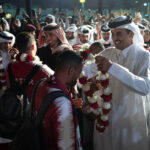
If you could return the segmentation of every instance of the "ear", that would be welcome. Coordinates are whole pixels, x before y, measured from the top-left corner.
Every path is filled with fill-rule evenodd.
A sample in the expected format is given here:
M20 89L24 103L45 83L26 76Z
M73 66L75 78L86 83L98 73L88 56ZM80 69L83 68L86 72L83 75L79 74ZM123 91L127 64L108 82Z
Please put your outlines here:
M133 38L134 34L133 32L130 32L129 35L130 38Z
M32 44L31 49L34 50L35 48L34 44Z
M68 67L68 70L67 73L69 77L74 71L73 67Z

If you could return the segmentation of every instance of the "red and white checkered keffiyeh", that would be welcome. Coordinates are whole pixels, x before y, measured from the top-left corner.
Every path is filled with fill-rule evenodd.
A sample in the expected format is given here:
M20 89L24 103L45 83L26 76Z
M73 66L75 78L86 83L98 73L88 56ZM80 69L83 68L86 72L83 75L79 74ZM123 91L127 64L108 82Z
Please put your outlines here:
M67 38L66 40L66 36L64 30L63 31L62 27L58 27L52 30L50 30L52 34L53 32L54 36L55 34L57 38L61 41L62 45L65 45L65 47L71 49L72 51L72 48L70 44L69 45ZM57 26L57 24L55 23L51 23L45 26L48 28L52 28Z

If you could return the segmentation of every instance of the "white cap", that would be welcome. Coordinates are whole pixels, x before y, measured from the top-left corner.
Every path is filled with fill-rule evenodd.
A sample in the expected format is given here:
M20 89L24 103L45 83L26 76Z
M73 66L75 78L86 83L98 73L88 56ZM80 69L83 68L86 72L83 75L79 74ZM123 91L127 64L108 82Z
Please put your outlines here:
M15 41L15 36L13 34L6 31L2 31L1 33L0 31L0 43L9 42L13 43L12 44L12 47L14 45Z
M65 32L74 32L78 29L77 28L75 24L73 24L65 30L67 31Z
M82 26L78 28L78 34L89 35L90 33L90 29L86 26Z
M137 25L133 22L131 17L129 16L121 16L116 18L115 18L109 22L109 27L112 29L120 28L127 29L133 32L134 33L133 42L134 43L139 45L142 46L144 45L144 40L140 32L140 30L138 26L139 25Z

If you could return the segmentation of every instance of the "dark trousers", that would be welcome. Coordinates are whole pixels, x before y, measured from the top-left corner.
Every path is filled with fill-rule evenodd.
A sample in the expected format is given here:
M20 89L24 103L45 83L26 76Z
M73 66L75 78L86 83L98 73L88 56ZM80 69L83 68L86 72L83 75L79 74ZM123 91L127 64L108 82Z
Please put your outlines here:
M10 145L12 144L8 143L3 143L5 144L1 143L0 144L0 150L10 150Z

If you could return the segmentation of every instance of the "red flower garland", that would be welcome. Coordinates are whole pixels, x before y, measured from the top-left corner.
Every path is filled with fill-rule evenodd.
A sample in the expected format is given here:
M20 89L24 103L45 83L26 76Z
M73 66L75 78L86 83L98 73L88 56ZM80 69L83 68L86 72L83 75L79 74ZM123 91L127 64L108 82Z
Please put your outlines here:
M33 56L30 54L28 54L26 58L26 61L32 61L33 60Z
M25 54L21 53L17 55L16 58L17 61L29 61L27 62L32 61L34 60L34 57L30 54ZM23 57L25 57L23 59L25 60L22 60L22 57ZM22 56L22 55L24 55L26 56Z
M109 79L108 79L104 81L101 81L101 85L104 87L107 87L109 84Z
M111 105L110 102L112 98L112 94L111 93L109 95L110 90L106 88L108 88L109 84L109 80L108 78L101 80L96 80L96 86L97 84L98 88L91 88L91 85L89 90L89 88L85 88L83 89L88 91L84 91L84 92L87 97L91 97L92 99L94 92L99 91L99 85L100 83L104 91L106 89L106 92L102 92L104 93L101 96L101 97L103 100L103 102L105 106L103 106L102 105L101 110L99 110L99 105L97 101L93 101L93 102L89 104L90 108L92 108L92 112L93 110L96 117L96 129L101 133L103 133L108 125L109 125L108 114L109 114L111 109L110 110ZM79 82L84 85L86 86L86 84L89 85L88 82L88 81L86 76L81 76L83 77L79 78ZM101 111L101 113L99 113L96 111ZM108 93L107 91L109 91L109 92ZM103 76L104 78L104 75ZM107 94L104 94L105 93Z
M79 82L82 84L86 84L87 82L87 77L85 76L81 78L79 78Z
M88 50L84 50L86 51L81 52L81 56L84 62L88 57L88 56L91 52Z
M101 96L105 102L110 102L112 98L112 94L108 95L104 95L104 94Z

